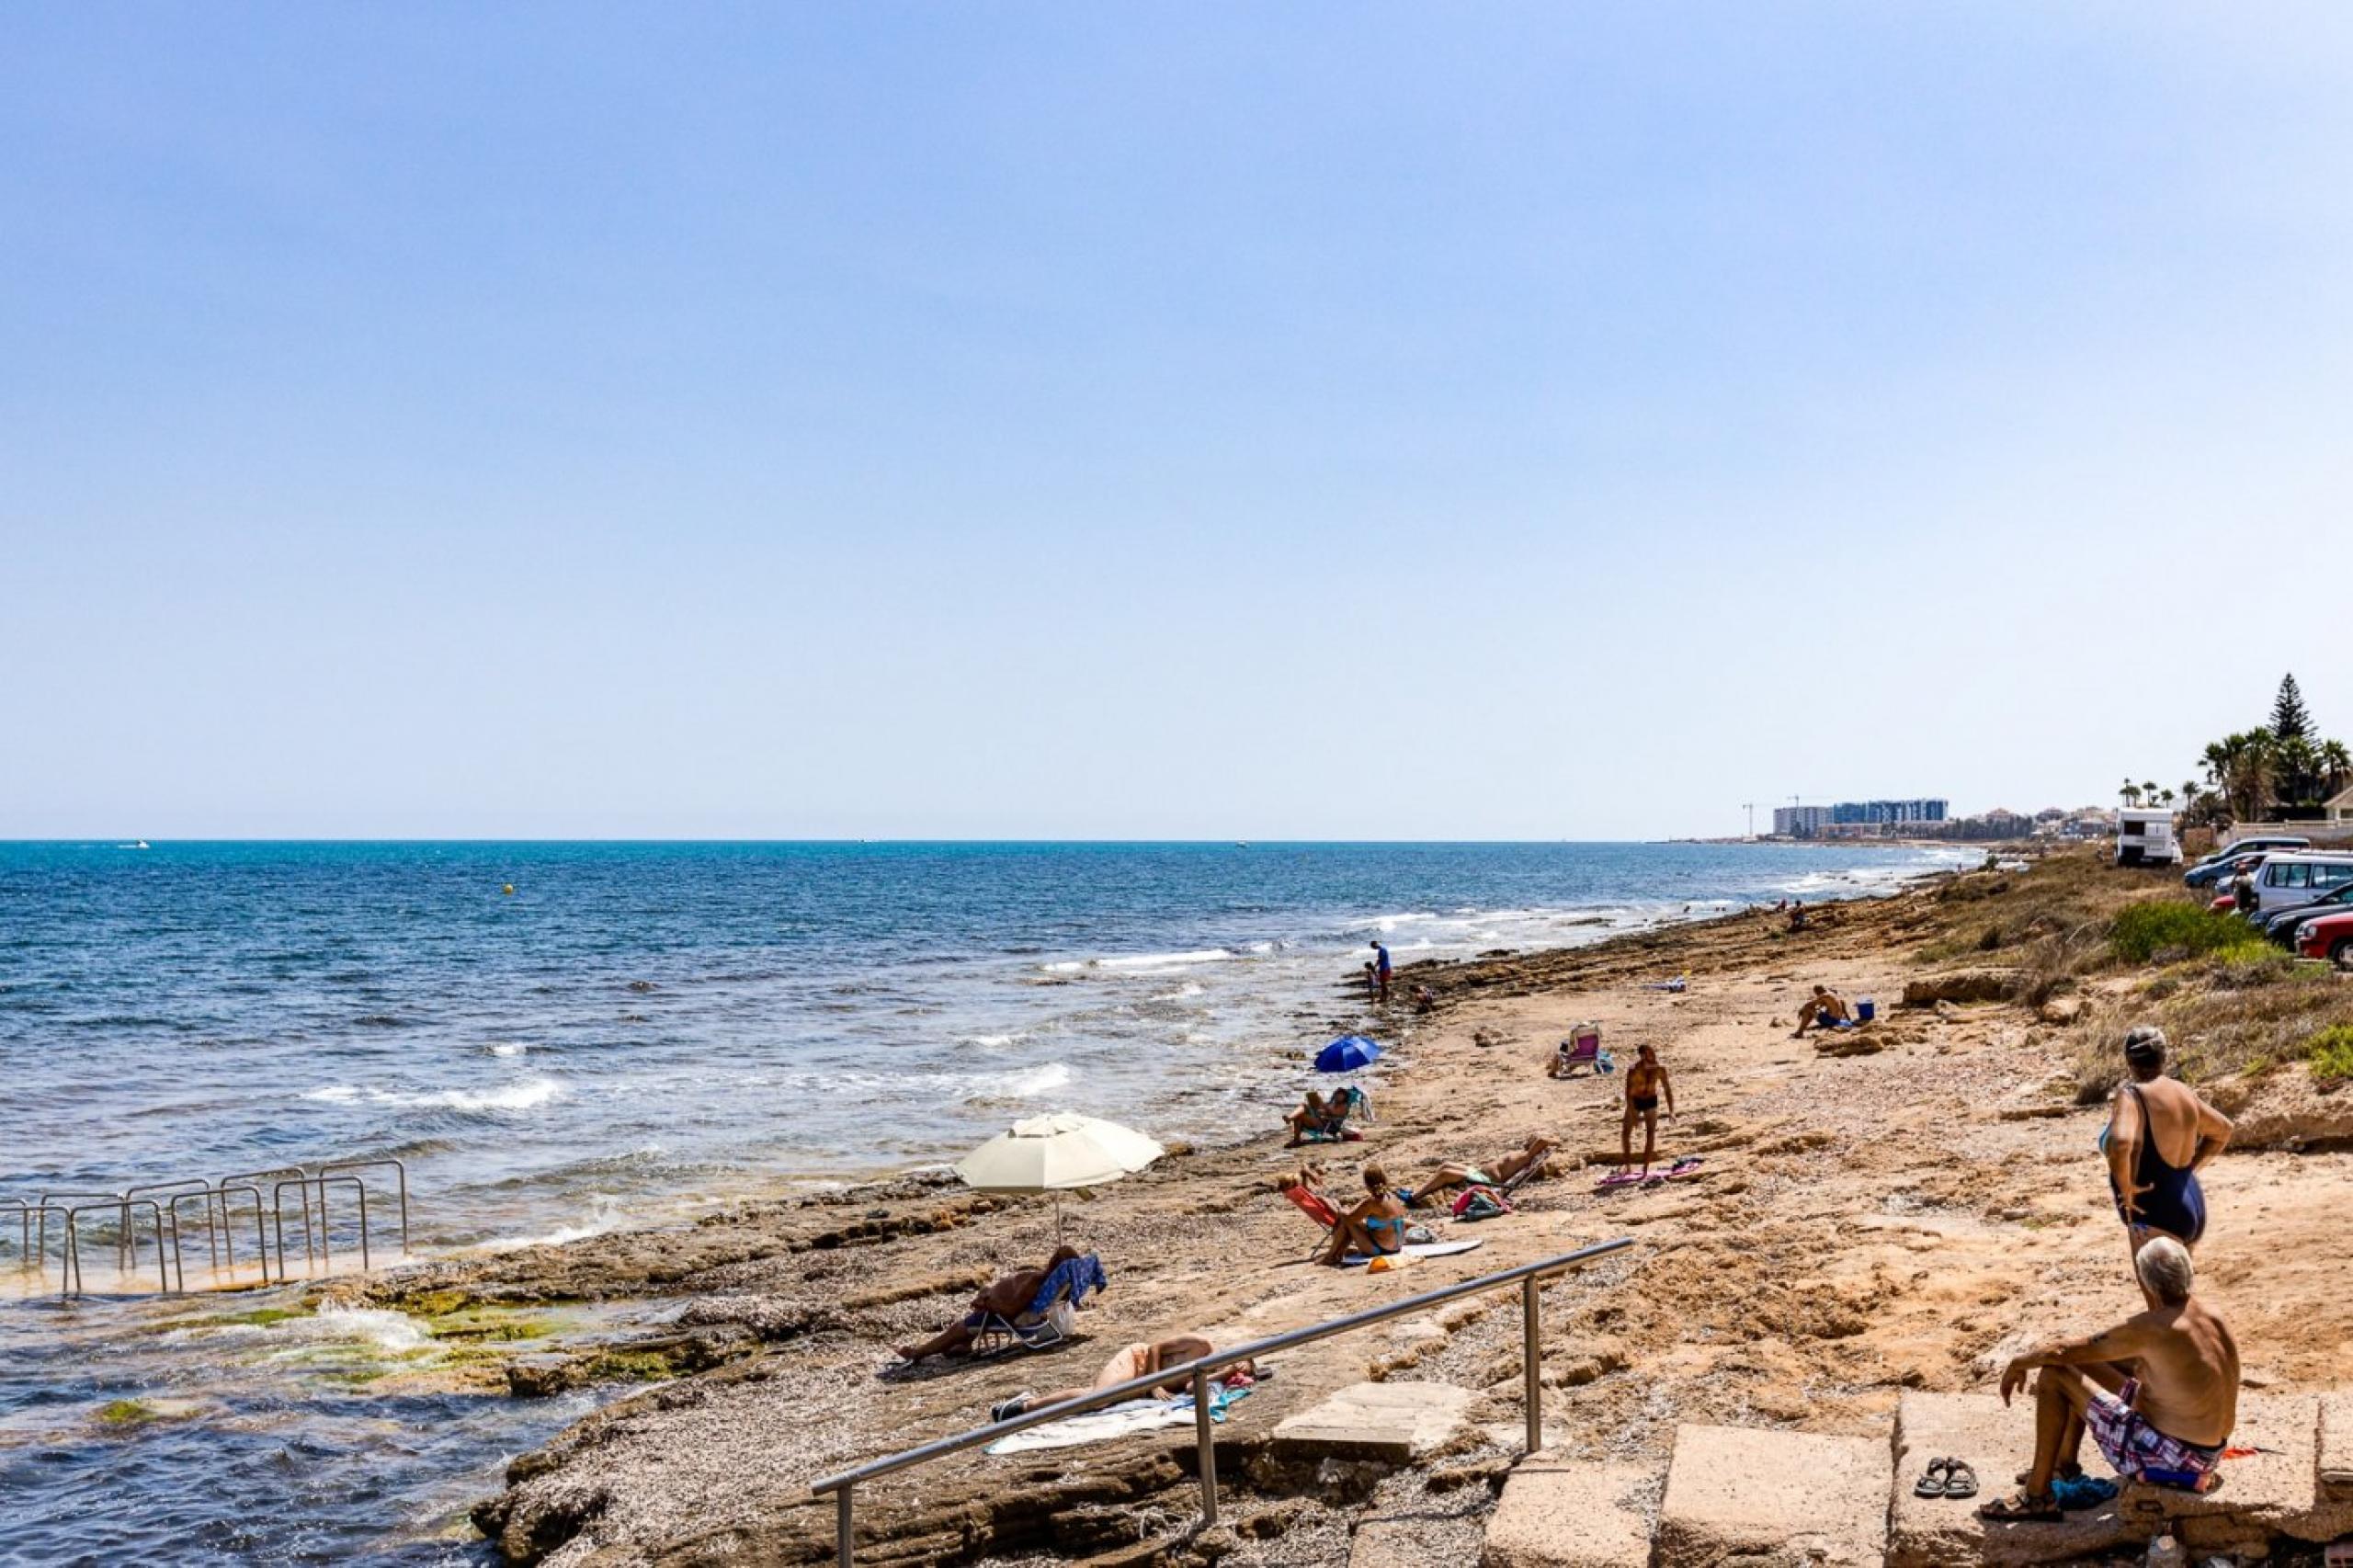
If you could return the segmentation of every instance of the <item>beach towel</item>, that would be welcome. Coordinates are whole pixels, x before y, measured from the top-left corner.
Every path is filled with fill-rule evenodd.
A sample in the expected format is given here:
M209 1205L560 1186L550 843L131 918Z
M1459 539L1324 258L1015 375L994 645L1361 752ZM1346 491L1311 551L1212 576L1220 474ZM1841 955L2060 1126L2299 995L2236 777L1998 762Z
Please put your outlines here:
M1188 1425L1195 1420L1194 1399L1189 1393L1163 1400L1137 1399L1016 1432L987 1446L983 1451L994 1457L1087 1445L1166 1426ZM1223 1422L1229 1405L1251 1392L1248 1387L1211 1382L1211 1417L1213 1421Z
M1108 1290L1108 1278L1097 1255L1089 1254L1063 1261L1045 1277L1024 1316L1041 1316L1067 1290L1069 1303L1075 1308L1088 1292Z
M1512 1212L1512 1206L1497 1188L1491 1186L1478 1185L1467 1187L1456 1197L1451 1209L1454 1217L1471 1221L1499 1217Z
M1401 1253L1367 1255L1352 1252L1343 1256L1343 1267L1365 1267L1373 1261L1373 1256L1438 1257L1466 1253L1483 1245L1483 1238L1441 1243L1409 1243L1403 1247Z

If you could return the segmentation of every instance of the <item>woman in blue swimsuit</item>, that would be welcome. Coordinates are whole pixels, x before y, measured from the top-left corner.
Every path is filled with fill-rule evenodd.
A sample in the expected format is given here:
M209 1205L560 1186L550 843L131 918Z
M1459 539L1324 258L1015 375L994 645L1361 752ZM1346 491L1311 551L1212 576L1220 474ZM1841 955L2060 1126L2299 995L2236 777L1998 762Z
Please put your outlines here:
M2127 1033L2124 1052L2131 1078L2114 1096L2110 1120L2098 1141L2109 1165L2111 1191L2134 1258L2152 1237L2164 1233L2192 1248L2202 1236L2207 1219L2204 1197L2196 1173L2228 1143L2233 1124L2178 1080L2164 1076L2166 1042L2161 1028L2143 1025ZM2179 1160L2167 1158L2167 1146L2183 1152Z

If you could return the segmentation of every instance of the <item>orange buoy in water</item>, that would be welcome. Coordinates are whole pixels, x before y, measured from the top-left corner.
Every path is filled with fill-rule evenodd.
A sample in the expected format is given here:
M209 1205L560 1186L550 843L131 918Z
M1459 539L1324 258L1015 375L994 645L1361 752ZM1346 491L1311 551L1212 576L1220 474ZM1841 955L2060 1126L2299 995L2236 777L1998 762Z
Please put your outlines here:
M514 884L510 882L503 885L503 893L509 896L513 895L516 891Z

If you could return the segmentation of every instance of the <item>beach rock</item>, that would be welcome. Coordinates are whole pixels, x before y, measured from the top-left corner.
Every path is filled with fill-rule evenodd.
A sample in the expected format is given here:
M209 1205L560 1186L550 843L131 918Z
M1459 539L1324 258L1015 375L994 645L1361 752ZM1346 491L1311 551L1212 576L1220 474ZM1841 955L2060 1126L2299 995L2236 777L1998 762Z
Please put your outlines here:
M1995 1525L1977 1517L1978 1504L2008 1492L2013 1475L2031 1458L2035 1435L2031 1400L2006 1408L1995 1395L1904 1392L1898 1404L1888 1541L1888 1568L1941 1568L1964 1562L1995 1568L2067 1560L2110 1551L2134 1536L2113 1505L2072 1513L2060 1524ZM1980 1489L1977 1497L1958 1501L1917 1498L1911 1489L1931 1458L1958 1457L1975 1471Z
M1472 1391L1448 1384L1425 1382L1362 1382L1342 1389L1310 1409L1279 1423L1274 1433L1274 1448L1283 1459L1370 1459L1402 1464L1425 1457L1448 1446L1466 1426L1469 1409L1479 1396Z
M2044 1002L2038 1009L2037 1016L2041 1022L2056 1026L2069 1026L2079 1020L2085 1010L2085 1001L2077 995L2053 997Z
M1656 1537L1657 1568L1710 1568L1732 1561L1808 1562L1825 1568L1882 1568L1893 1461L1884 1439L1829 1437L1795 1431L1678 1425Z
M1940 1002L1966 1003L2006 1000L2016 983L2015 975L2004 971L1970 971L1920 978L1906 983L1901 1001L1904 1006L1927 1006Z
M1862 1029L1847 1031L1829 1031L1814 1037L1813 1047L1818 1055L1841 1058L1876 1054L1887 1049L1892 1042L1889 1037L1873 1030Z
M1524 1458L1512 1471L1486 1529L1480 1568L1649 1568L1652 1529L1663 1470L1658 1464L1571 1460L1547 1451Z

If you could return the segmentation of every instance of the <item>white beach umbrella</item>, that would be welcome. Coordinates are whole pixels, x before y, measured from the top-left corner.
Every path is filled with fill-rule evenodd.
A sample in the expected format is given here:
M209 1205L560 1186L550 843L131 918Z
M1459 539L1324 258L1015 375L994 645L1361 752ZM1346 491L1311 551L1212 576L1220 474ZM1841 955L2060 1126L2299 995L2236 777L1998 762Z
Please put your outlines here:
M1055 1192L1058 1242L1062 1227L1059 1193L1063 1191L1101 1186L1147 1167L1165 1152L1161 1145L1143 1134L1116 1123L1067 1112L1026 1119L978 1147L952 1168L968 1187L989 1192Z

